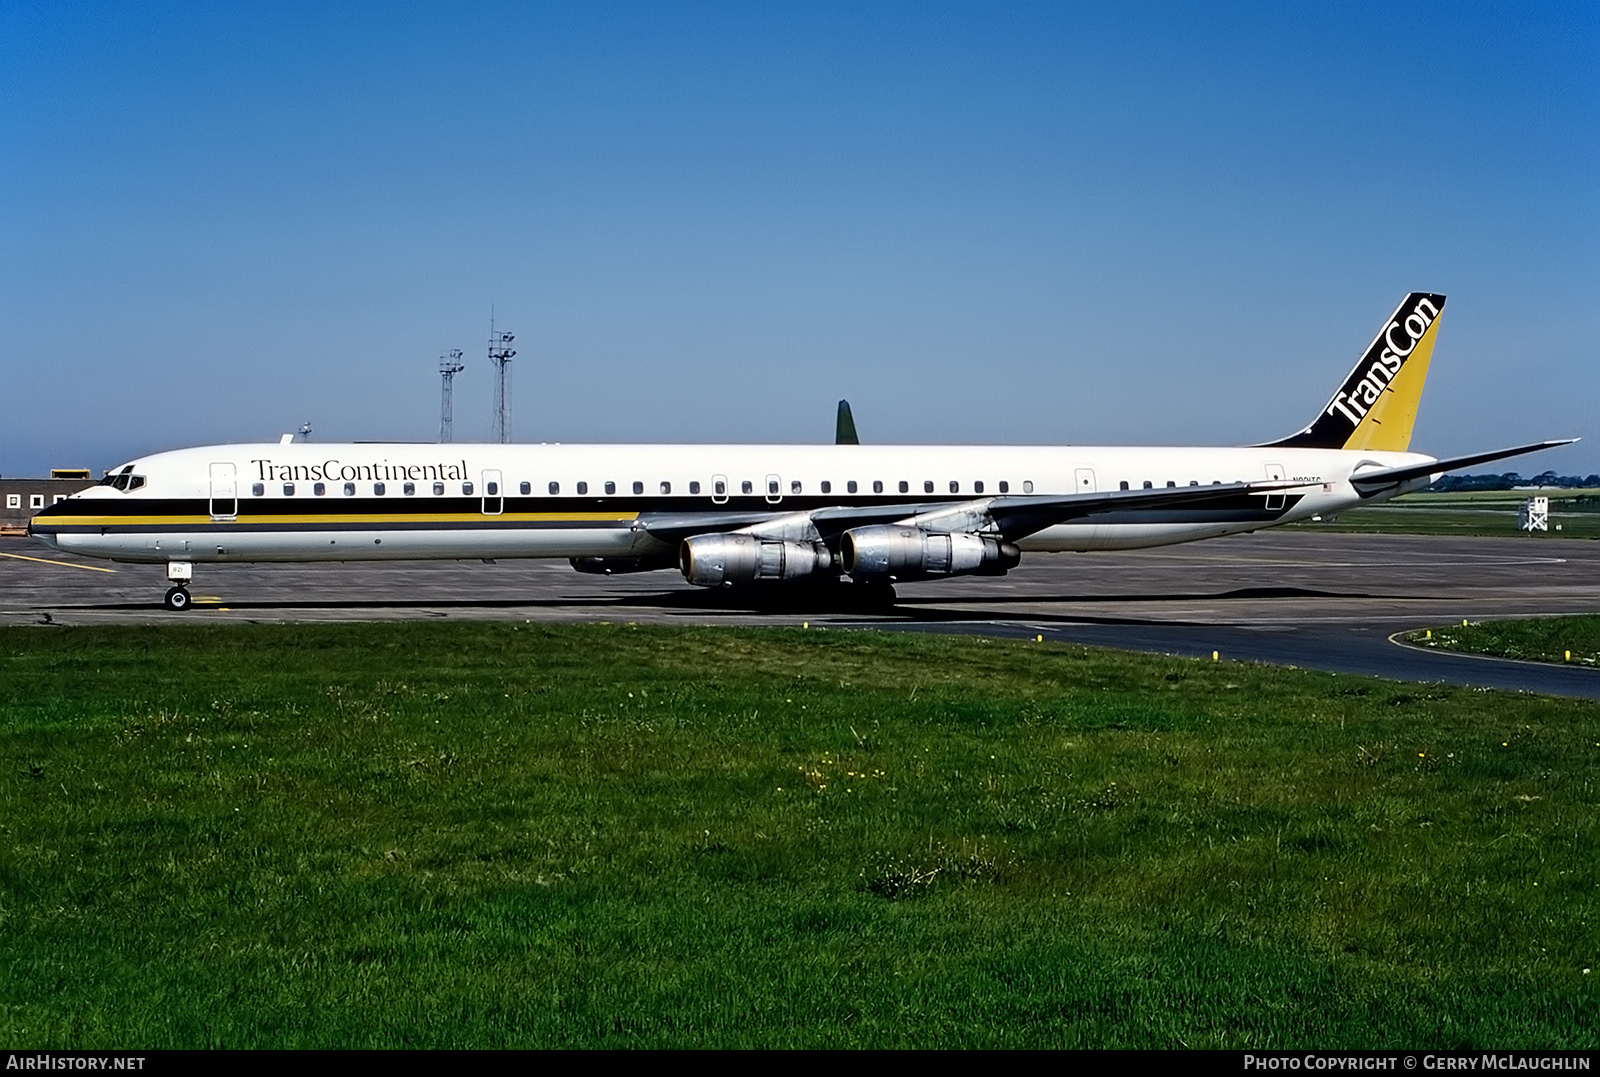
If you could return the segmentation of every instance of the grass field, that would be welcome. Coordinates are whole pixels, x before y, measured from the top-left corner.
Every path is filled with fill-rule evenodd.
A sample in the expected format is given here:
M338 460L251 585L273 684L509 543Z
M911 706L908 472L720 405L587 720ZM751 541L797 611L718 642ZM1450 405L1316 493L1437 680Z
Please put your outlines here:
M1591 703L1021 643L816 631L402 623L397 625L0 629L0 1040L15 1048L669 1046L1569 1047L1600 1047L1600 783L1600 709Z
M1407 641L1418 646L1524 660L1600 667L1600 615L1581 615L1442 626L1408 633Z
M1532 541L1600 538L1600 490L1538 490L1539 494L1550 497L1550 531L1525 533L1518 530L1518 509L1532 491L1496 491L1411 494L1383 503L1342 513L1336 519L1288 525L1291 530L1328 530L1353 533L1366 533L1522 537Z

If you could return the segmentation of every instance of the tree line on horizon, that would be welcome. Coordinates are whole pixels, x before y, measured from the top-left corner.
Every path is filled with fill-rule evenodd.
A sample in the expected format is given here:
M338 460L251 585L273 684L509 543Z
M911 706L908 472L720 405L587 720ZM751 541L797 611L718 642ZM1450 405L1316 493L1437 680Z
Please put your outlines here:
M1515 472L1493 475L1489 474L1473 475L1446 475L1428 487L1430 492L1455 492L1498 491L1541 487L1575 489L1600 488L1600 474L1593 474L1583 477L1557 474L1553 471L1548 470L1532 477L1525 477Z

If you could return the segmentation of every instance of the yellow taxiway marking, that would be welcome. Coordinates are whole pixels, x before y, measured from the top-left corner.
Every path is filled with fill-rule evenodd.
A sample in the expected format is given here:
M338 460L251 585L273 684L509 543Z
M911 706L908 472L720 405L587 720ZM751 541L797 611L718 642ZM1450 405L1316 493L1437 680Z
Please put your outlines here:
M105 567L72 563L8 553L0 553L0 556L29 561L87 570L114 573L119 570Z

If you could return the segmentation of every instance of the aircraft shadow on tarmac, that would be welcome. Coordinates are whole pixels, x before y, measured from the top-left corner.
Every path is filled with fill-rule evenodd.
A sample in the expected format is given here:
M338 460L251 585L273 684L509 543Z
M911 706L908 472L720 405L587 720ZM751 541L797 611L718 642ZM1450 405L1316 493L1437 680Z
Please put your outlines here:
M1216 593L1157 594L1153 593L1111 594L943 596L896 597L890 605L882 594L860 596L840 587L837 591L805 590L744 591L733 589L702 589L600 596L592 595L550 598L510 598L375 600L228 600L195 603L196 612L223 607L232 612L304 610L310 611L415 610L424 615L446 616L450 611L572 608L611 609L641 608L707 613L805 614L856 614L888 621L976 621L1006 619L1007 606L1071 606L1085 604L1163 604L1204 601L1251 601L1277 599L1367 599L1375 596L1362 592L1340 592L1292 587L1252 587ZM1147 619L1065 614L1035 609L1027 611L1028 620L1091 623L1146 623ZM83 610L130 611L149 609L148 603L104 603L75 606Z

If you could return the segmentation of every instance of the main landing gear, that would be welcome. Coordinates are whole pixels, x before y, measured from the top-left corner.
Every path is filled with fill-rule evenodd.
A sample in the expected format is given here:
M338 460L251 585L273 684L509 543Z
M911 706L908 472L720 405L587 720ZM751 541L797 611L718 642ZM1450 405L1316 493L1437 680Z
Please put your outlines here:
M167 577L174 585L165 593L164 604L166 609L177 612L189 610L192 601L187 589L192 576L193 563L172 561L167 564Z

